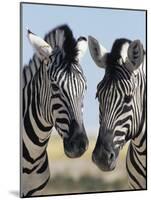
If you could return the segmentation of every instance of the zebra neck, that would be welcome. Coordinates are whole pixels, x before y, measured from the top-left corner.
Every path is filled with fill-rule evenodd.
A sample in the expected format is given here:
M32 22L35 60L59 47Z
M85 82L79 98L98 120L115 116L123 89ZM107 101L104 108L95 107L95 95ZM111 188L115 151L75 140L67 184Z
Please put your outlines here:
M35 82L35 87L37 90L37 107L39 107L39 109L37 109L37 112L39 112L39 116L40 116L42 121L47 125L45 126L53 126L52 121L51 112L51 108L50 104L51 100L52 93L51 95L50 83L48 77L47 69L45 65L42 65L36 74L37 78L35 78L36 84Z
M126 168L128 173L129 185L131 189L145 189L146 187L146 140L141 144L136 146L136 144L131 140L128 150L127 155L126 164Z
M139 129L137 133L133 139L132 140L133 147L135 147L135 149L140 150L141 147L143 147L143 149L146 149L146 120L143 114L142 117L142 118ZM145 114L146 116L146 113Z
M133 78L133 82L135 86L134 85L135 90L134 97L134 101L132 106L133 108L133 114L132 119L133 117L132 128L132 134L130 138L129 139L133 138L133 144L136 144L136 146L140 143L140 139L143 134L143 136L145 135L146 127L146 85L145 76L142 68L138 70L136 74L134 74Z
M146 107L145 94L144 92L143 105L143 106L141 118L139 128L137 132L131 141L131 142L130 146L131 145L134 152L135 152L137 158L138 157L140 161L140 162L144 164L145 167L146 165Z
M141 116L141 121L138 132L137 133L133 139L131 139L131 140L127 154L126 165L126 166L128 173L130 187L133 189L145 189L146 187L146 147L146 114L145 109L143 109L142 118Z
M127 154L126 165L127 170L128 174L130 188L135 189L146 189L146 149L146 120L144 114L146 115L145 111L143 111L142 117L139 129L137 133L133 139L131 139Z
M146 147L146 94L144 90L142 94L140 95L143 95L139 97L143 99L142 100L140 107L142 109L138 110L137 111L137 112L141 112L141 117L139 121L137 118L136 122L137 121L136 125L140 128L136 129L137 130L136 134L133 135L132 139L132 143L136 150L137 149L139 150L141 146L142 148L143 143L145 146L143 147ZM134 116L137 116L136 112ZM139 126L138 124L139 122Z
M22 196L26 197L38 194L39 191L40 195L42 190L48 182L50 176L48 159L46 150L48 143L52 127L51 123L47 119L45 113L42 109L49 107L45 104L47 103L46 98L48 94L48 85L46 73L47 73L46 69L41 66L25 85L23 91L23 102L24 107L23 116L22 139L23 140L22 149L21 165L22 173L21 177L22 181L21 190Z
M146 125L147 124L143 123L139 130L140 131L138 135L133 139L131 141L130 145L132 146L133 152L135 152L137 158L139 158L140 162L143 163L144 166L146 166L146 152L147 154L146 149Z
M145 82L145 78L144 74L142 77L143 72L139 71L138 75L136 80L138 85L136 93L136 97L135 102L136 107L135 112L136 111L133 116L133 125L134 129L133 132L131 139L127 154L126 165L127 170L128 174L130 187L133 189L146 189L146 139L146 94L145 90L146 90Z

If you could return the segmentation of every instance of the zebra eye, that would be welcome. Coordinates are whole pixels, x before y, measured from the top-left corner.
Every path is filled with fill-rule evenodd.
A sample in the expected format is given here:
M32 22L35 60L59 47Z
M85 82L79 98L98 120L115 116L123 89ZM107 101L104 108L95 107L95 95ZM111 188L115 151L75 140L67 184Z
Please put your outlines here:
M59 87L55 84L53 83L51 84L53 91L58 91L59 89Z
M125 95L124 100L124 102L129 103L131 101L132 97L132 95Z

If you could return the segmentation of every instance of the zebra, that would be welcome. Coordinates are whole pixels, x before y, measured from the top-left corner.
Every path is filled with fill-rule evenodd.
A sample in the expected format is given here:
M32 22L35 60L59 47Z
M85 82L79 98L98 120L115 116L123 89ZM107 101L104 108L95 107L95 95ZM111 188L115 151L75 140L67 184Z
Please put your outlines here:
M22 84L22 118L21 141L22 142L21 149L21 197L25 197L41 195L45 188L49 180L50 176L47 152L47 147L53 126L55 128L63 140L64 151L67 156L71 158L79 157L88 149L88 140L83 121L83 104L84 94L86 90L86 79L80 63L80 59L87 49L87 39L81 36L76 40L73 35L72 31L67 24L56 27L45 35L44 40L33 33L29 29L27 35L36 52L33 56L28 65L24 65L22 76L23 83Z
M129 188L137 190L142 189L146 189L146 117L146 79L144 71L145 52L140 40L134 40L134 41L124 38L120 38L115 40L109 53L94 37L90 36L88 38L88 44L91 56L96 64L101 68L105 68L105 73L102 81L98 84L97 89L96 98L98 98L99 104L99 133L95 147L92 154L92 160L102 171L111 171L115 169L120 150L128 141L129 143L126 159L126 167L129 185L128 183Z

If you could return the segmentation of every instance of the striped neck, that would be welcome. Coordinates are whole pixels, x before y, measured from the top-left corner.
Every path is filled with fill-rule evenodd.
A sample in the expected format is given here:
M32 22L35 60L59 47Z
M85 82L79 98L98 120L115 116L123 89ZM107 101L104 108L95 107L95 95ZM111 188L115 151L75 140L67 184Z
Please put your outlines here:
M51 94L52 95L51 91L51 87L49 79L48 80L47 65L43 62L41 62L41 64L34 77L32 81L33 93L33 98L35 102L35 105L37 105L37 109L35 110L40 118L40 121L44 123L47 127L48 125L48 124L52 126L52 119L50 109Z

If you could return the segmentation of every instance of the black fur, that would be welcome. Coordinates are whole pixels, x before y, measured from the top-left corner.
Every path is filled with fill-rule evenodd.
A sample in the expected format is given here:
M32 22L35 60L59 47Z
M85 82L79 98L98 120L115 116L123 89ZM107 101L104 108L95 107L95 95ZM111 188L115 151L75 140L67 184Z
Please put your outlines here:
M107 59L107 66L111 66L109 65L113 66L117 64L117 62L119 59L121 55L120 54L122 46L126 43L131 43L131 40L125 39L126 38L122 38L115 40L115 42L114 42L110 53L108 54Z
M69 27L68 25L62 25L58 27L57 27L51 31L47 34L45 35L44 40L49 43L52 47L52 48L59 47L61 50L62 48L65 53L65 56L66 62L72 63L76 62L76 58L78 54L78 50L76 46L77 42L73 35L72 31ZM63 30L64 34L64 41L62 47L57 44L56 37L56 32L58 29L61 33Z

